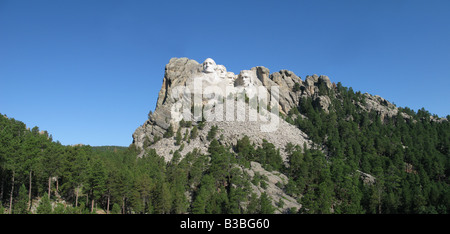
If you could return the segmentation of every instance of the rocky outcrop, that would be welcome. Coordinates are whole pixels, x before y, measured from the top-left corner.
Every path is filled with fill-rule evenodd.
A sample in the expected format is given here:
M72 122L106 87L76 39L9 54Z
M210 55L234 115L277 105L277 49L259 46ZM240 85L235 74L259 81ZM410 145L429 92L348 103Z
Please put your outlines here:
M298 87L302 86L303 84L300 77L296 76L293 72L286 70L281 70L281 71L273 73L270 77L273 82L279 87L280 91L280 95L279 104L281 108L282 113L287 114L291 108L298 106L300 95L300 90L294 90L296 83Z
M256 193L258 197L263 193L266 193L272 200L272 204L276 209L275 213L285 213L289 210L293 208L298 211L301 207L301 204L298 203L296 199L288 195L284 192L282 188L288 183L288 178L284 175L278 172L270 172L265 170L259 163L255 162L251 162L251 166L250 169L244 168L243 170L250 176L251 181L258 175L262 180L264 185L258 184L251 184L252 190ZM283 205L279 204L282 203Z
M319 76L315 74L311 76L306 76L305 85L306 94L309 96L314 96L318 91L319 93L319 87L322 83L323 84L329 89L333 88L332 87L332 84L328 76L322 75Z
M166 66L162 86L158 96L157 104L155 110L149 115L149 119L133 133L133 144L140 149L144 149L144 141L154 142L155 140L163 138L164 134L171 125L175 132L178 128L178 123L179 119L174 119L171 113L173 105L178 101L173 98L174 87L184 86L193 90L194 80L206 75L202 71L202 65L195 61L187 58L172 58ZM275 100L282 115L288 113L290 109L298 106L301 95L311 95L314 93L307 90L318 90L316 86L323 82L330 85L328 77L313 75L312 78L308 78L309 83L302 82L301 78L290 71L284 70L270 74L269 69L260 66L249 69L254 73L255 78L252 83L256 86L261 86L266 88L270 97L273 85L278 87L279 93L278 98ZM261 131L256 128L258 124L249 122L241 123L239 121L216 123L226 132L235 134L229 138L233 139L244 134L250 135L254 135L255 142L261 141L263 137L270 142L280 146L288 141L303 144L306 140L307 136L295 127L288 124L284 120L280 119L280 123L281 129L275 133L269 134L255 134ZM290 139L291 137L269 140L275 136L285 136L281 133L291 133L296 135L298 139ZM226 71L226 68L222 65L217 65L221 70L217 69L217 74L224 73L232 77L234 73ZM323 96L320 103L326 108L329 103ZM234 80L240 79L240 76L235 76ZM268 98L269 106L273 102Z
M149 119L141 126L137 128L133 134L133 142L138 149L143 149L143 144L146 139L153 141L155 137L161 138L172 123L171 118L171 107L176 101L172 98L172 87L185 86L192 75L198 73L201 65L194 60L190 60L186 58L172 58L166 66L165 68L165 72L161 89L159 93L155 110L152 114L149 114Z
M261 66L255 67L235 73L227 71L225 66L215 64L215 60L207 59L202 64L187 58L172 58L166 66L161 89L159 93L155 110L149 114L148 118L133 134L133 144L144 154L146 149L153 149L167 162L171 161L175 153L180 154L181 158L190 152L197 150L207 155L211 139L208 139L208 132L214 127L218 128L215 138L223 145L228 146L231 152L239 139L248 136L251 142L258 147L266 140L277 148L286 166L289 166L285 148L288 143L295 145L311 147L313 145L306 134L295 126L287 122L282 118L292 109L298 107L302 98L310 98L314 107L319 108L328 113L333 111L333 104L340 100L338 89L326 75L309 75L303 80L291 71L283 70L271 74L268 68ZM257 184L251 183L252 190L259 196L264 192L271 198L277 213L283 213L292 209L299 210L301 206L296 199L284 193L283 188L287 183L287 177L278 171L267 171L258 162L250 162L250 169L236 164L251 181L257 178L264 178L264 182ZM398 108L393 104L379 96L366 94L356 96L361 100L352 100L354 105L358 106L360 111L374 112L379 115L382 121L387 117L395 117L399 112ZM357 170L363 182L370 185L376 183L376 178L369 174ZM252 102L262 97L256 95L262 91L267 92L265 102ZM308 118L301 113L296 112L291 118ZM191 139L190 134L194 128L198 129L197 136ZM446 121L448 120L431 116L430 121ZM183 137L181 141L174 136L178 130ZM401 115L406 119L413 119L402 111ZM196 110L204 114L203 117L196 115ZM190 124L179 124L182 119ZM170 129L173 135L167 135ZM354 117L348 116L347 121ZM231 104L231 109L225 104ZM325 146L323 150L327 155Z
M376 182L376 178L375 177L371 175L358 170L357 171L359 174L360 172L360 177L364 184L371 185L372 185Z
M159 93L155 110L149 114L148 119L132 133L134 146L141 150L141 156L149 149L153 149L167 162L171 161L176 154L182 158L193 150L207 155L211 140L208 134L213 127L217 127L215 138L231 152L239 139L247 136L257 148L265 141L273 144L278 150L287 168L289 159L285 149L288 144L322 149L323 153L328 156L327 148L323 145L314 145L300 129L284 120L285 115L289 121L309 116L298 112L290 112L293 108L297 108L304 97L310 99L314 108L319 108L326 113L333 112L340 102L349 101L361 112L375 112L383 122L399 114L399 109L392 103L377 95L357 93L352 99L345 99L340 95L345 95L340 84L334 85L328 76L315 74L309 75L303 80L291 71L283 70L271 74L268 68L260 66L234 73L227 71L225 66L216 64L213 59L206 59L202 64L187 58L172 58L166 66L161 89ZM285 213L300 209L299 200L302 194L292 197L286 194L283 189L288 182L288 177L277 171L269 171L262 167L260 163L252 161L249 166L235 164L231 166L240 169L244 178L249 180L251 189L258 197L264 193L270 197L277 213ZM369 174L358 170L355 172L366 185L375 185L378 179ZM406 173L417 173L409 163L405 167ZM430 121L442 122L448 119L429 116ZM267 92L265 102L259 102L261 91ZM401 117L413 121L419 121L402 112ZM193 197L193 192L185 192L190 202ZM354 117L350 114L342 120L351 121ZM198 132L195 137L190 137L194 127ZM195 110L199 110L203 117L198 118ZM175 137L177 131L181 133L182 139ZM181 120L188 121L190 124L180 124ZM231 109L226 105L231 103Z
M381 97L377 95L371 95L367 93L364 93L365 101L365 105L363 104L358 104L366 111L375 111L380 117L382 121L383 121L385 117L391 117L397 115L398 111L398 108L393 104Z
M327 113L329 113L329 108L331 104L331 101L329 97L324 95L325 96L317 96L314 100L315 105L319 107Z
M284 147L289 143L295 145L311 147L311 143L306 134L277 115L277 111L285 114L297 106L305 85L300 78L290 71L284 70L271 74L267 68L261 66L242 71L236 76L231 72L227 72L225 66L217 65L214 70L214 62L209 61L207 68L195 61L185 58L172 58L166 66L162 85L155 110L149 114L148 120L133 133L133 142L136 147L141 150L141 156L145 153L145 149L153 149L169 163L176 151L183 157L188 153L197 150L206 154L211 140L207 139L208 133L213 126L217 126L218 130L216 138L220 143L226 146L236 145L237 141L247 135L255 146L260 146L265 140L273 144L279 151L282 158L286 164L288 160ZM180 119L174 116L173 108L180 101L174 93L178 87L186 87L190 90L195 90L197 81L202 80L202 92L204 82L217 84L226 79L233 86L232 92L227 91L225 96L233 93L233 110L231 119L200 121L193 118L195 113L191 113L192 120L188 126L179 124ZM251 168L240 168L252 178L256 175L266 178L265 186L252 184L253 191L259 196L264 192L270 196L277 213L283 213L292 208L298 210L301 206L296 200L283 192L282 188L288 181L286 176L278 172L268 172L259 163L251 162ZM202 93L201 102L203 109L211 109L211 116L217 116L225 110L217 108L222 101L210 103L211 97ZM255 106L251 100L253 96L251 92L251 87L261 87L268 92L268 103L259 103ZM171 128L174 134L178 131L183 135L189 136L195 126L198 130L198 136L192 139L188 137L177 143L174 136L164 137L165 133ZM279 94L271 99L273 85L278 88ZM239 94L242 90L246 97L245 102L239 102ZM263 130L270 125L276 125L269 130ZM191 97L197 93L194 92L186 97ZM201 123L203 125L201 129L197 127ZM243 110L239 109L240 105L244 106ZM219 82L214 83L219 78ZM197 108L192 103L192 107Z
M311 146L311 142L306 134L294 126L281 119L280 120L279 126L275 132L261 132L260 129L262 123L257 121L236 121L232 122L226 121L217 121L205 122L203 129L198 131L198 137L189 140L189 143L182 141L180 145L176 145L175 137L163 138L148 147L148 148L156 150L157 154L165 158L166 161L170 161L175 151L180 149L181 145L184 145L180 153L182 157L196 148L200 150L203 153L207 153L210 142L207 138L208 133L213 126L218 126L218 131L215 138L221 143L226 146L236 145L237 141L247 135L251 141L257 146L261 146L264 139L271 143L277 148L280 149L280 154L285 163L287 160L287 156L284 150L286 145L289 143L296 145L303 146L305 143L308 147ZM190 133L194 127L183 127L180 130L183 136L186 132Z

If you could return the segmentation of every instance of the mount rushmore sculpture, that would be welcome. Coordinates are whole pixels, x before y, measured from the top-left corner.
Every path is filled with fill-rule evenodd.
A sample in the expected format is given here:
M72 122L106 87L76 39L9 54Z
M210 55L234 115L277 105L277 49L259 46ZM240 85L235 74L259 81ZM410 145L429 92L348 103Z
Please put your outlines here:
M333 86L327 76L307 76L305 82L291 71L283 70L270 74L269 69L262 66L254 67L248 70L243 70L236 74L227 70L225 66L217 63L211 58L205 59L202 63L186 58L172 58L166 66L155 110L150 112L147 119L143 125L139 126L133 134L133 142L137 148L144 149L144 141L155 142L162 138L170 130L175 132L180 128L179 121L191 122L193 126L206 121L206 126L213 124L223 126L224 133L237 132L232 137L244 135L253 135L255 140L264 138L268 140L276 136L284 136L284 140L277 139L272 142L291 142L302 145L303 140L293 139L292 134L300 137L301 133L293 133L296 129L278 115L285 116L293 108L297 107L302 97L309 97L318 102L327 112L327 96L321 96L319 92L319 85L324 85L328 88Z

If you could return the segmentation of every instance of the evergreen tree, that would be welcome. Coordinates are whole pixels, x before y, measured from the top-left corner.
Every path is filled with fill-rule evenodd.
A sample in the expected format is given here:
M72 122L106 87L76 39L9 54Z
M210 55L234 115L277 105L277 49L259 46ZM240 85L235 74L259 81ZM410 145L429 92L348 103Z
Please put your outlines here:
M249 214L256 214L260 213L260 201L255 193L252 193L249 199L249 203L247 207L246 213Z
M165 214L170 213L170 212L172 208L172 202L173 202L171 193L168 185L166 182L162 181L163 182L158 182L157 185L156 189L154 192L154 208L156 213L161 214Z
M190 139L196 139L198 135L198 130L197 126L194 126L192 129L191 133L190 134Z
M91 200L91 212L93 212L94 208L94 203L100 199L104 194L106 190L106 185L107 173L103 163L100 159L94 159L90 164L88 170L87 181L87 187Z
M22 184L19 190L19 194L18 195L16 203L15 201L15 206L13 207L14 211L14 214L27 214L28 212L28 194L24 184Z
M41 198L41 200L36 210L37 214L51 214L52 212L52 207L50 201L46 192Z
M112 207L111 213L114 214L119 214L121 213L121 209L119 205L116 203L114 203Z
M175 145L180 145L182 140L181 130L181 126L180 129L179 127L176 133L175 140L176 140Z
M260 213L263 214L273 214L275 209L272 205L270 197L269 197L265 192L261 194L260 199Z
M212 125L210 129L207 136L207 140L209 141L213 140L216 136L217 135L218 127L216 125Z
M201 182L199 186L199 190L195 196L195 200L192 204L192 213L195 214L208 214L212 213L212 206L215 204L212 204L212 196L215 190L215 182L213 177L207 174L203 176Z
M163 135L164 138L169 138L173 136L173 126L170 124L167 130Z
M210 173L215 179L217 181L221 181L219 182L223 183L229 178L229 174L231 163L231 159L232 157L230 153L226 150L224 146L220 145L216 139L213 139L208 149L211 159L211 164L209 169Z

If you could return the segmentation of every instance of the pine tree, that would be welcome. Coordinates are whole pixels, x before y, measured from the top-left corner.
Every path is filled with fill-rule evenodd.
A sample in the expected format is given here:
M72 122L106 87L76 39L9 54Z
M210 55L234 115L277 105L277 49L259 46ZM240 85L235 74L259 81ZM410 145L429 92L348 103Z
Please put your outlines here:
M167 130L163 135L164 138L169 138L173 136L173 126L170 124Z
M202 179L197 194L195 195L195 199L193 203L192 204L192 213L195 214L208 214L212 213L214 204L214 198L213 200L214 191L216 191L215 186L215 181L213 177L208 174L207 174L202 177Z
M255 149L254 144L250 143L250 139L248 136L244 136L243 138L238 140L236 146L234 147L237 154L239 154L235 156L238 164L250 169L250 162L253 161L260 162L260 158Z
M215 124L214 126L211 126L210 130L207 135L207 140L209 141L213 140L216 136L217 134L218 128Z
M175 145L180 145L181 143L182 137L181 132L181 128L178 128L177 133L176 131L175 141L176 139Z
M89 166L87 178L87 187L89 190L91 201L91 212L95 211L94 210L94 204L96 200L98 201L104 194L106 190L106 185L107 173L103 163L100 159L94 159L90 164Z
M172 199L172 195L170 191L169 187L167 183L163 181L160 181L157 185L155 192L154 191L155 201L154 199L155 205L154 203L155 212L161 214L166 214L171 212L172 206L171 206L173 201Z
M190 134L190 139L196 139L198 135L198 130L197 126L194 126L192 129L191 133Z
M195 214L205 214L206 207L207 193L205 189L200 189L198 193L195 198L194 202L192 204L192 213Z
M272 203L270 198L265 192L261 194L260 199L260 213L263 214L273 214L275 209L272 205Z
M24 184L22 184L19 190L19 194L18 195L17 200L14 205L14 214L27 214L28 212L28 194Z
M255 193L252 193L249 199L249 202L246 211L247 214L256 214L260 213L260 201Z
M41 198L41 200L36 210L37 214L51 214L52 212L52 207L50 201L46 192Z

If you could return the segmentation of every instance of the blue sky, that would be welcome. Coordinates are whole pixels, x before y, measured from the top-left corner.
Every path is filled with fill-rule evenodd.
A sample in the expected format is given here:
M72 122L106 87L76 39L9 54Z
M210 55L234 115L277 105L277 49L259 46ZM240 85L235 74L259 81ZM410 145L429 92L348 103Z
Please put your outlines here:
M172 57L186 57L201 62L209 56L235 73L256 66L264 66L275 72L284 69L290 70L302 78L313 74L328 75L332 82L339 82L355 90L381 96L401 107L407 106L416 111L423 107L432 113L444 117L450 113L450 1L425 0L421 1L407 0L371 1L367 0L293 1L249 1L164 1L70 0L64 1L0 0L0 113L22 121L30 127L37 126L53 135L53 139L65 144L116 145L127 146L131 143L134 130L146 120L149 110L154 110L164 73L164 67Z

